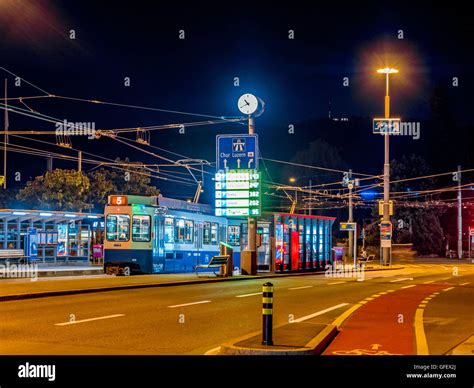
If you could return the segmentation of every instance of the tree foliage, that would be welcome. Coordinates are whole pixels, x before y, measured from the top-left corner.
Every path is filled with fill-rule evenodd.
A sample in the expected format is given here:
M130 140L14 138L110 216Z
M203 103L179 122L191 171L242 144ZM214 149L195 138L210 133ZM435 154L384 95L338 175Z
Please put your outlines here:
M90 186L89 178L82 172L71 170L56 169L51 172L47 172L41 176L37 176L33 181L28 181L25 187L18 192L17 199L32 208L63 210L77 210L81 211L93 207L86 200L87 193L89 192Z
M98 205L104 205L107 200L107 196L115 194L151 196L159 195L160 191L156 187L151 185L151 173L144 165L137 163L130 163L128 159L122 161L116 158L116 163L122 166L113 170L102 168L89 173L88 176L91 182L91 189L88 196L88 201L93 204Z
M406 205L412 206L398 206L395 201L394 229L394 242L399 243L405 243L412 242L415 250L421 255L436 254L443 254L445 236L441 222L441 217L444 211L440 208L427 206L425 202L427 197L415 194L419 191L431 189L435 187L435 181L432 179L423 179L401 182L395 182L391 187L391 191L400 193L405 192L408 194L412 193L410 197L403 199ZM403 156L400 161L394 160L391 163L391 180L395 181L420 176L425 176L431 174L431 169L423 158L416 155L411 155L407 157Z
M130 163L127 159L123 162L118 159L116 161L121 167L115 171L103 168L87 173L70 170L57 169L37 177L33 180L28 181L25 187L19 191L16 198L24 203L24 207L57 210L70 210L81 211L87 209L94 209L98 211L102 211L109 195L118 194L141 195L147 196L158 195L159 191L156 187L151 185L150 172L141 164Z

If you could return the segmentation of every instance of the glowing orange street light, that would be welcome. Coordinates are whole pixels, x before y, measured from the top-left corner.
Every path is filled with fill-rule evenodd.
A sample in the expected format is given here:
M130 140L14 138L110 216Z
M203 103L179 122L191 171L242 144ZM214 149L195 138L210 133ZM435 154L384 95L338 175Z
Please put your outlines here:
M389 145L389 139L390 131L384 134L384 189L383 216L383 221L388 222L390 221L389 197L390 191L389 183L390 175ZM389 74L399 73L397 69L387 67L382 69L378 69L376 73L381 73L386 75L386 84L385 107L385 118L388 119L390 118L390 108L389 85ZM382 250L382 261L383 265L388 265L389 261L391 264L391 248L383 247Z

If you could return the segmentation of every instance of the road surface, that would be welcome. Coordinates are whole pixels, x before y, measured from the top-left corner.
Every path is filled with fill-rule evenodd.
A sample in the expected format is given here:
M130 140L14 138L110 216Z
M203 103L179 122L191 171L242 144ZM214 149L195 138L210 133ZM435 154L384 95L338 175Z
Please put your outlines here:
M0 354L12 355L93 354L101 355L118 354L204 354L223 343L261 329L261 286L266 280L252 280L129 290L0 302ZM474 333L474 266L463 264L409 264L403 269L386 271L366 272L363 282L353 278L328 278L322 274L271 279L274 285L274 324L279 325L294 320L330 323L347 310L362 301L362 305L342 327L351 346L356 323L364 323L367 340L377 353L385 350L389 344L384 342L388 336L380 334L394 327L399 314L403 314L407 336L395 342L403 343L404 354L416 354L418 348L414 342L414 325L416 310L423 310L423 328L429 354L445 354ZM439 291L427 304L425 297ZM360 345L354 343L355 348L342 349L339 345L338 350L352 351Z

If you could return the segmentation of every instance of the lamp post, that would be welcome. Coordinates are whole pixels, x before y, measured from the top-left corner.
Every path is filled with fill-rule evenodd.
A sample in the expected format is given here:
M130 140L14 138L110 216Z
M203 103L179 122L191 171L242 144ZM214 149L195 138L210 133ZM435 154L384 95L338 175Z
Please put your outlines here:
M390 188L389 184L390 174L389 142L390 129L384 133L384 193L383 200L384 198L383 209L383 221L390 221L389 206L389 198ZM386 119L390 118L390 107L389 84L389 78L390 74L398 73L398 69L387 67L382 69L378 69L377 73L385 74L386 82L385 107L385 117ZM382 250L383 265L387 265L390 261L390 252L391 248L383 247Z

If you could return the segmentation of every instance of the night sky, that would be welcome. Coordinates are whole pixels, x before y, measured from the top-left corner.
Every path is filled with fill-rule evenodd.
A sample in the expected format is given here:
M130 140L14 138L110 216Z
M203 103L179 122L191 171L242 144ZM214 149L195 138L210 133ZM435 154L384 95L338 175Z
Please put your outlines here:
M393 116L422 123L420 139L394 139L391 156L397 158L406 153L417 153L426 158L436 172L451 171L458 163L471 164L473 119L472 115L474 78L472 59L474 24L471 13L459 7L433 8L432 4L388 6L383 2L353 6L343 3L332 5L297 5L293 2L284 7L243 2L219 6L208 4L171 6L162 2L128 2L3 0L0 5L0 65L52 94L144 106L217 116L240 116L235 101L245 92L255 93L266 102L265 113L255 121L263 157L288 161L310 141L320 138L339 148L346 165L362 173L377 174L381 173L383 156L382 138L371 134L371 118L383 114L384 78L374 72L377 68L391 65L401 70L391 81ZM203 117L172 114L51 99L27 101L31 108L45 114L71 121L94 121L97 128L120 128L207 120ZM238 123L188 128L182 136L175 128L157 131L152 134L152 144L187 156L215 161L215 134L246 132L246 127ZM111 158L120 157L154 164L157 159L108 139L90 141L73 139L73 147ZM46 167L45 159L11 153L9 166L26 177L41 174ZM10 130L34 129L53 130L55 125L10 113ZM152 181L166 195L182 198L192 197L194 187ZM2 72L9 80L9 97L38 95L42 93L25 84L15 88L13 77ZM59 148L11 137L10 142L58 152ZM274 181L287 181L278 165L268 163ZM330 101L333 118L348 117L348 123L336 123L327 119ZM74 168L75 164L55 161L55 167ZM55 136L42 136L36 138L55 143ZM124 86L124 77L131 77L131 87ZM288 125L294 125L295 135L288 134ZM185 40L179 40L179 30L185 30ZM75 30L76 39L69 39L70 29ZM453 77L458 77L459 86L453 87ZM343 86L344 76L349 78L349 86ZM294 30L294 39L288 39L289 30ZM234 77L239 77L240 86L234 86ZM63 150L65 154L76 155L73 151Z

